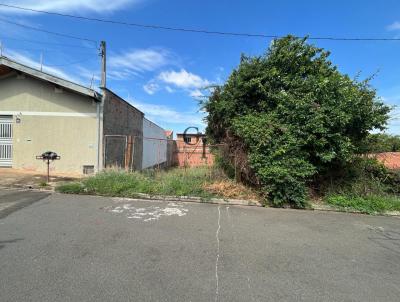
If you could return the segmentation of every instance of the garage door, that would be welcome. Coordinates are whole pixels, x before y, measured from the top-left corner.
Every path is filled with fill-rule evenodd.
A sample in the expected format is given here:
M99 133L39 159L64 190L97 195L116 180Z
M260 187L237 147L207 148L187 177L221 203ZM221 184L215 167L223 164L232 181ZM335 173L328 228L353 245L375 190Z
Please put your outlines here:
M13 139L13 121L12 116L0 116L0 167L12 167L12 163L13 145L12 143Z

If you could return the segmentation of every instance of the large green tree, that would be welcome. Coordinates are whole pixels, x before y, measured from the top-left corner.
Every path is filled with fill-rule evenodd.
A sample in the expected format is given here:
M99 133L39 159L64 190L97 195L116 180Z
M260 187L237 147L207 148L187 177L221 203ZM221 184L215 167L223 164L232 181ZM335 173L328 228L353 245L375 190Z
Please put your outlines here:
M226 143L229 151L246 155L245 168L251 170L254 178L244 180L260 185L270 201L277 205L289 202L303 207L307 192L307 185L318 175L322 175L351 162L369 132L374 129L384 129L390 109L376 95L368 80L359 81L341 73L329 60L329 52L310 44L304 39L288 36L274 41L264 55L255 57L242 56L239 66L233 71L225 84L215 89L203 106L208 113L207 134L214 143Z

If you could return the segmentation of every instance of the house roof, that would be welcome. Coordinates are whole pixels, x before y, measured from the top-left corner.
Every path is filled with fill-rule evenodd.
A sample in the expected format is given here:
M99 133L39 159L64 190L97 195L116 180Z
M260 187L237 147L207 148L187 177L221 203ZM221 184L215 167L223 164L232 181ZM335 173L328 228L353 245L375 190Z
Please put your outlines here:
M16 70L23 73L27 74L35 78L43 80L60 86L64 88L83 95L88 96L96 100L101 100L101 95L94 90L86 87L67 80L61 78L44 72L39 70L22 64L14 61L4 56L0 56L0 76L7 73L11 70Z
M168 137L173 136L173 130L165 130L165 135Z

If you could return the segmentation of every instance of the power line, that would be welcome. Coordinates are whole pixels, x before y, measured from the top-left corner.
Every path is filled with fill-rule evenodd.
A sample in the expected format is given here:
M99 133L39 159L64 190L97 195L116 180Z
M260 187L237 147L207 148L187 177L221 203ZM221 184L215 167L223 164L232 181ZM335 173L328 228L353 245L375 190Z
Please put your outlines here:
M62 33L55 32L42 29L19 23L3 19L0 18L0 22L8 23L14 25L28 29L42 32L54 35L68 38L73 39L80 40L88 42L92 42L96 45L99 43L96 41L91 39L74 36ZM1 7L1 3L0 5Z
M98 58L91 57L89 58L83 59L78 61L70 62L63 64L44 64L45 66L50 67L62 67L72 65L74 65L90 61Z
M157 25L136 23L127 22L121 21L80 16L76 15L53 12L29 8L13 5L8 4L0 3L0 6L12 9L16 9L21 10L39 13L64 17L77 19L91 21L113 24L144 28L158 30L163 30L183 32L207 34L218 35L233 36L246 37L269 38L281 38L285 36L279 35L272 35L253 33L247 33L229 32L217 31L198 29L178 27L173 27ZM307 38L311 40L321 40L344 41L400 41L400 38L368 38L352 37L348 38L344 37L332 37L296 36L299 38Z
M57 49L51 49L45 48L47 49L37 48L31 48L16 46L17 47L13 46L14 47L8 47L12 50L13 49L28 51L36 51L46 53L59 53L63 50ZM90 52L77 51L75 50L68 50L68 52L72 52L77 54L92 55L94 54ZM7 47L8 48L6 44L2 43L1 45L3 49L3 50L7 51Z
M15 38L7 36L1 35L0 33L0 39L7 40L22 41L22 42L38 44L42 44L58 46L67 47L78 48L93 49L97 49L96 47L92 47L74 44L67 44L61 43L47 42L36 40L32 40L19 38Z

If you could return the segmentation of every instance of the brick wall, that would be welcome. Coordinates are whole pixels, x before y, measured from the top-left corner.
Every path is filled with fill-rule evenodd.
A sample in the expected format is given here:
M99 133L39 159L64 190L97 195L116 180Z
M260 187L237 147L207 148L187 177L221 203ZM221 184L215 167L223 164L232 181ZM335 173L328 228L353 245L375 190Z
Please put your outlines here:
M211 166L214 164L214 155L210 151L208 146L203 147L202 138L205 136L194 134L187 134L187 137L190 137L190 144L186 144L183 139L183 134L177 134L177 139L175 143L173 155L175 165L182 167L186 165L187 166L193 167L206 165Z
M124 100L109 90L106 89L102 92L106 94L104 105L103 114L104 159L105 167L116 166L123 168L131 167L136 170L140 170L142 167L143 145L142 139L143 135L143 122L144 114ZM128 145L130 138L128 137L132 137L133 146ZM127 152L129 153L127 157Z

